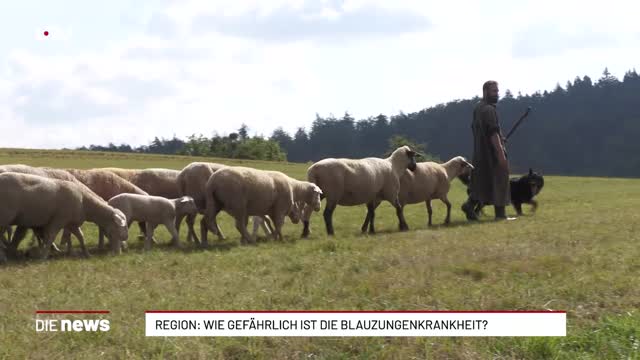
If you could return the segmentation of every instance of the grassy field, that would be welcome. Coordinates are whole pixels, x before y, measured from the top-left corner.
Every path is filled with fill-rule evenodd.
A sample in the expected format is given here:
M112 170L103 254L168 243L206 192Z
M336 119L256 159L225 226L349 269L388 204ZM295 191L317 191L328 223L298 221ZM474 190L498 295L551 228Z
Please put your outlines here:
M327 238L320 214L314 214L309 240L299 240L300 226L285 225L285 242L262 242L256 247L240 247L238 234L227 215L221 215L221 227L229 239L223 243L214 241L211 250L197 250L189 243L181 251L167 247L170 236L163 228L156 235L162 244L144 254L140 242L132 241L129 250L120 257L106 256L96 251L96 227L86 223L84 229L93 257L82 260L76 247L72 258L58 257L45 262L15 261L0 267L0 358L76 358L327 359L640 359L640 179L546 177L545 188L539 196L540 208L534 216L528 213L514 222L494 223L488 215L480 224L467 225L459 208L465 194L461 183L455 180L451 195L453 225L441 226L445 213L444 205L434 202L434 227L427 229L425 205L407 206L406 215L411 231L399 234L394 210L385 203L376 216L377 236L360 235L359 229L365 214L364 207L338 207L334 216L337 237ZM501 310L550 309L567 311L567 338L146 338L144 334L144 311L152 309L297 310ZM0 164L21 163L42 166L86 168L113 166L129 168L163 167L179 169L195 159L185 157L48 151L0 150ZM36 333L34 327L35 309L83 309L110 309L111 331L107 333ZM308 165L213 159L219 162L280 170L302 180ZM131 235L137 235L137 228L132 226Z

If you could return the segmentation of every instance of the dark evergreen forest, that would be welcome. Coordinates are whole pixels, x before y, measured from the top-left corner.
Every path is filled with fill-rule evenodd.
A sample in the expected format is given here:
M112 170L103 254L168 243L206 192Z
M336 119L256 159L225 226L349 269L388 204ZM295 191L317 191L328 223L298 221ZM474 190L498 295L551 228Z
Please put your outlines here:
M613 76L605 69L601 77L593 81L589 76L578 77L562 86L558 83L554 90L527 94L514 94L505 89L501 89L502 96L498 104L498 112L504 135L528 107L532 107L532 112L510 139L508 145L509 159L514 173L523 172L531 167L545 174L595 176L640 177L640 77L635 70L628 71L621 80ZM480 99L476 98L457 100L427 108L413 113L402 113L388 117L382 114L357 121L347 112L341 117L317 115L309 129L301 128L291 135L280 128L275 129L269 138L248 137L246 124L237 133L209 138L194 135L185 140L156 138L149 146L134 148L127 145L91 146L87 150L161 153L262 159L301 162L315 161L328 157L352 157L382 156L399 143L417 144L432 157L443 161L459 154L471 159L472 140L470 127L473 107Z

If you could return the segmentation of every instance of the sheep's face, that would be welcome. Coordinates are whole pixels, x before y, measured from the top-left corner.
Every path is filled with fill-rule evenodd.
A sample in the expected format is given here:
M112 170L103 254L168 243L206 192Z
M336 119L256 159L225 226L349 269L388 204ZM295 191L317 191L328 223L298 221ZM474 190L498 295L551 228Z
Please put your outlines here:
M320 210L321 206L322 195L323 193L321 189L316 185L312 184L311 198L309 202L308 201L308 205L312 207L313 210L317 212Z
M198 211L197 207L193 198L189 196L182 196L178 202L178 211L176 211L180 214L195 215L199 212Z
M288 215L290 219L293 224L298 224L300 220L301 216L301 213L302 209L299 203L295 202L294 202L290 211Z
M458 155L457 160L457 161L459 169L459 174L463 175L467 175L471 173L471 172L474 168L474 166L470 163L463 157Z
M416 170L417 166L416 160L415 158L417 155L417 153L409 148L408 146L405 146L405 153L408 159L408 163L407 168L412 172Z
M119 252L121 248L121 243L128 239L128 233L127 220L125 215L118 209L114 208L111 222L105 229L107 236L110 240L112 249L115 252Z

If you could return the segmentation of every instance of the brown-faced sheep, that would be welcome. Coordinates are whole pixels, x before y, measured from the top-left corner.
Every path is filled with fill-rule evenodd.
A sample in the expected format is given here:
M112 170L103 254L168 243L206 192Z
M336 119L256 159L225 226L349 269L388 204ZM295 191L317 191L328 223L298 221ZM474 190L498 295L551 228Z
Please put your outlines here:
M418 162L415 171L406 171L400 180L400 190L399 197L401 206L425 202L428 213L428 226L432 225L432 212L431 199L439 199L447 206L447 212L444 224L450 224L451 204L448 199L448 194L450 187L451 181L457 177L470 171L473 167L463 156L457 156L442 164L434 162ZM374 232L373 224L366 219L361 228L364 233L369 225L369 232ZM378 206L379 202L374 205L374 208Z
M328 236L334 234L332 215L337 205L348 206L367 204L367 218L373 223L375 215L375 203L384 200L389 201L396 209L400 230L408 229L399 201L400 179L407 169L414 171L416 167L415 155L417 154L406 145L398 148L387 158L341 159L330 158L319 161L310 166L307 172L307 180L318 185L322 190L326 203L323 215ZM306 213L303 217L304 227L302 237L309 237L309 219Z
M262 216L267 215L273 220L274 226L273 238L282 240L281 229L288 214L295 224L299 219L301 206L309 206L318 211L320 207L320 196L322 192L315 184L294 179L281 172L261 170L245 167L226 167L215 172L207 182L205 191L206 197L205 223L213 233L219 234L216 218L219 212L223 210L235 218L236 227L242 236L240 243L244 244L248 242L255 243L255 239L250 236L247 230L249 216ZM206 246L206 241L202 244Z

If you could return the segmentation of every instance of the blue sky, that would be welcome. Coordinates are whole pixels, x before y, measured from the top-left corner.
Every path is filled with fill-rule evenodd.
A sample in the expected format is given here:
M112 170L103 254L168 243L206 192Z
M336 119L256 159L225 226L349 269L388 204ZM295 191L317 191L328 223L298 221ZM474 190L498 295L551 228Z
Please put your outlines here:
M224 133L232 132L245 122L253 133L268 135L278 125L291 132L312 122L316 114L341 116L347 110L357 119L382 113L389 115L415 111L443 102L479 95L482 82L491 78L499 81L503 90L526 93L553 88L580 74L597 79L605 66L619 78L630 68L640 68L640 26L634 17L640 10L636 2L611 0L604 4L592 4L575 1L473 1L443 2L416 0L381 1L377 0L246 0L224 1L189 0L121 1L104 2L68 1L39 1L3 2L0 9L0 147L60 148L111 142L138 145L147 143L155 136Z

